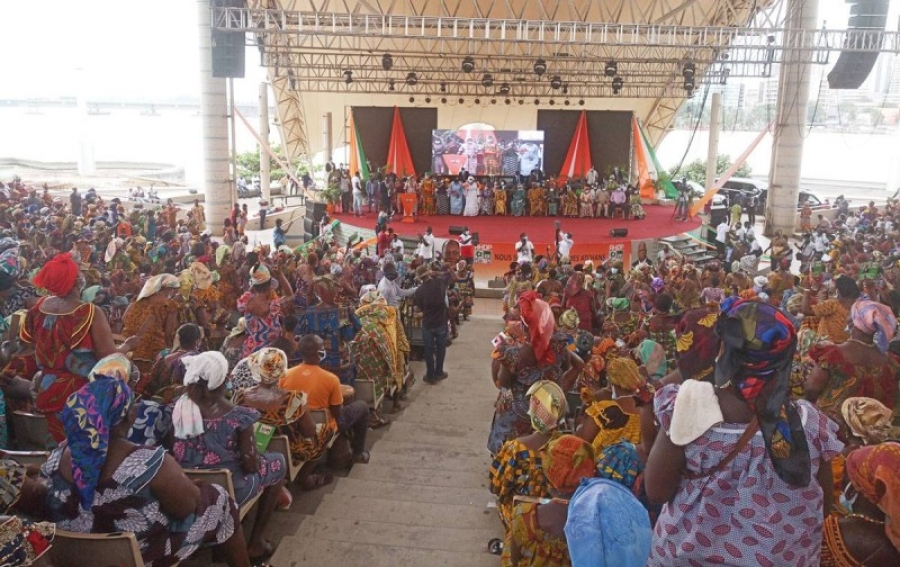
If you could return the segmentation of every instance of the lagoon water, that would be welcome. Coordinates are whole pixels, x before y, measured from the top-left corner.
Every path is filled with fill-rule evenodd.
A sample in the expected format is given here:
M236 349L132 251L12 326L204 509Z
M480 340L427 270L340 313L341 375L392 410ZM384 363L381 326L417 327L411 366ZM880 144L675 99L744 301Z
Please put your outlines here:
M141 108L110 109L109 114L89 115L74 107L48 107L35 110L24 107L0 107L0 156L47 162L76 162L80 141L85 134L92 141L96 161L124 161L165 163L184 168L188 183L199 183L201 156L201 123L195 107L159 107L155 116L144 116ZM812 179L849 180L883 184L900 170L900 132L890 135L825 132L813 129L806 139L802 177ZM691 142L691 132L677 130L669 133L658 150L658 158L665 169L679 163L690 142L685 163L707 155L708 132L698 131ZM720 137L720 152L738 158L757 133L723 131ZM765 175L770 165L772 137L767 136L748 160L754 175ZM236 133L237 152L255 149L256 141L239 120ZM335 141L344 138L336 124ZM318 132L309 132L313 139L319 138ZM278 129L272 127L273 139Z

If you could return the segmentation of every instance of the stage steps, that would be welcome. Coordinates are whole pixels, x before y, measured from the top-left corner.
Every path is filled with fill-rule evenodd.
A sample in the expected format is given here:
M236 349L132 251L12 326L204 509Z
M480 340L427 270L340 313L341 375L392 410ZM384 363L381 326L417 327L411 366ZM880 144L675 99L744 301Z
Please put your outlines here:
M686 262L690 262L699 267L716 258L716 256L706 244L687 234L683 234L667 237L660 238L659 241L663 243L678 253L684 256Z
M485 551L488 540L504 535L488 486L488 470L491 458L486 448L496 391L488 373L492 338L501 328L500 313L474 316L460 328L460 335L448 349L445 368L450 378L433 386L417 381L410 395L409 406L396 416L372 446L370 464L354 466L347 477L338 479L311 515L305 516L292 535L284 537L270 563L289 566L394 567L400 565L427 565L431 567L496 567L500 560ZM417 362L417 374L421 376L422 364Z

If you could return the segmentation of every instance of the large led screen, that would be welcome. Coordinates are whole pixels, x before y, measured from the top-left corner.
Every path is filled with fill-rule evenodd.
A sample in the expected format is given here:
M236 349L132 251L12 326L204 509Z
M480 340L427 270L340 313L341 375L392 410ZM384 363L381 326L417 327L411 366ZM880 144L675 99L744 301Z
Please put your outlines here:
M458 129L450 130L432 130L432 173L437 176L446 175L457 175L463 169L476 176L528 176L535 170L543 170L544 131L499 131L486 124L469 124Z

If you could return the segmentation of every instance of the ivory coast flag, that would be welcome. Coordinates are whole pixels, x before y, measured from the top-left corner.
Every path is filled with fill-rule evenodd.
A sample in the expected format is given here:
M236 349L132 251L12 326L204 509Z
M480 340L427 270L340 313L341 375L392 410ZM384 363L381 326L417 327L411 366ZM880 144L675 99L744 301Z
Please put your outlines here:
M350 132L349 139L349 163L350 175L354 175L358 171L362 180L367 180L370 176L367 160L364 152L361 139L353 117L353 113L351 109L349 128Z
M640 194L643 199L656 199L656 190L654 184L659 178L659 174L662 169L637 117L633 117L633 131L635 155L638 171ZM666 197L671 199L677 197L677 191L669 179L663 183L663 189Z

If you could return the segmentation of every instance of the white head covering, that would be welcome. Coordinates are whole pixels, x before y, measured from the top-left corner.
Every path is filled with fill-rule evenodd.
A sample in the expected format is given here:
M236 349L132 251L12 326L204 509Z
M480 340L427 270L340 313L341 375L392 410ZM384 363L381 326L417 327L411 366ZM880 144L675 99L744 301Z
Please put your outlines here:
M208 390L214 390L222 386L227 378L228 370L228 360L218 351L208 351L195 356L181 358L186 370L183 384L187 386L197 383L202 380L206 382ZM202 415L199 406L184 393L175 404L173 412L173 424L176 438L185 439L201 435L204 431Z

